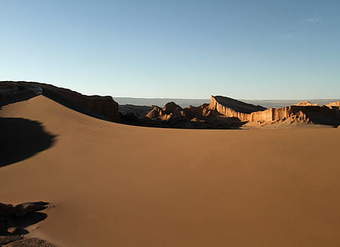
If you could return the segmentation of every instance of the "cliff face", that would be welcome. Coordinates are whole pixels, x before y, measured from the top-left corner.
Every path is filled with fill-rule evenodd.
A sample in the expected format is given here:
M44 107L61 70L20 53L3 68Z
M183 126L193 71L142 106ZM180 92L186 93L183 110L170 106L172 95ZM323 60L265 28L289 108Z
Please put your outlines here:
M291 107L277 108L272 108L264 111L252 113L250 116L249 120L250 122L269 123L288 120L302 123L306 123L310 122L310 121L307 116L304 112L305 108L304 107L294 106L289 106Z
M118 103L115 102L111 96L91 96L83 95L77 92L68 89L56 87L52 85L35 82L27 82L22 81L18 82L0 82L0 84L5 84L25 88L32 88L40 89L41 94L58 102L81 112L111 121L119 121Z
M283 123L288 125L297 123L302 124L320 124L337 126L340 125L340 110L337 108L338 102L330 104L333 106L321 106L313 104L309 102L303 102L287 107L266 109L263 107L249 104L229 98L220 96L212 96L210 104L195 107L191 106L183 109L179 106L172 102L167 104L162 108L156 106L146 115L146 119L170 122L179 121L184 121L192 123L205 123L209 127L213 127L217 125L222 126L241 126L247 122L250 126L256 126L260 127L265 125L278 124Z
M214 110L227 117L236 118L237 118L241 121L245 121L243 122L249 121L251 113L260 111L264 111L266 108L263 107L245 103L237 100L232 99L227 97L217 96L212 96L211 99L209 107L210 110Z
M296 105L280 108L274 108L263 110L263 107L248 104L228 98L219 96L212 96L209 108L216 111L229 118L236 118L243 122L256 123L263 125L264 124L272 124L281 122L290 123L307 123L333 125L340 125L340 111L338 105L340 106L340 102L335 102L328 105L330 107L316 105L309 102L301 102Z
M31 85L32 86L26 86L3 82L2 84L0 81L0 106L1 106L19 101L28 99L35 96L42 94L42 89L39 87Z
M308 123L315 124L336 125L340 124L339 111L335 109L331 109L325 106L291 106L282 108L275 109L271 109L261 112L252 113L249 121L253 122L264 123L276 123L280 122L295 123Z

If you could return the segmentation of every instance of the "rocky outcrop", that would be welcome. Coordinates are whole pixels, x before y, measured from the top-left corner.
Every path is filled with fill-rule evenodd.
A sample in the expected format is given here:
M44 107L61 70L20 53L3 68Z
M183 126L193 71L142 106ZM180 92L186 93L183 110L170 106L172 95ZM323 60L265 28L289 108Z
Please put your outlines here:
M146 114L145 118L147 121L139 120L143 125L152 126L156 124L159 127L192 128L236 128L240 127L241 122L237 119L227 118L216 111L209 108L209 104L204 104L197 107L191 106L183 108L172 102L166 104L163 108L157 107L159 106L154 106L151 111Z
M41 202L29 202L16 205L0 203L0 246L15 246L19 247L32 246L40 246L53 247L55 246L44 240L39 239L35 238L25 238L24 236L29 233L26 228L27 227L32 224L32 225L46 218L46 214L39 212L50 207L49 203L39 201Z
M137 118L144 118L148 112L149 112L153 109L152 108L151 106L140 106L128 104L124 105L119 105L119 112L121 113L121 117L124 116L130 116L134 115L136 119Z
M337 108L315 105L309 102L301 102L296 105L289 106L289 107L264 109L264 107L253 105L229 98L220 96L212 96L210 104L205 104L197 107L191 106L186 108L182 108L173 102L168 103L162 108L155 106L145 115L145 119L150 120L144 124L151 127L156 122L169 127L190 128L194 128L198 126L206 128L222 128L239 127L246 123L249 126L256 126L260 127L266 125L270 125L283 123L288 124L322 124L336 126L340 124L340 112Z
M275 108L269 109L265 111L252 113L249 120L251 122L256 122L262 124L270 124L282 122L293 124L292 123L318 124L331 125L337 126L340 122L339 113L336 109L331 109L325 106L298 106L294 105L289 107L279 108Z
M42 94L42 90L40 87L32 85L20 85L12 83L0 82L0 106L1 106L19 101L26 100L35 96Z
M0 225L4 227L6 224L3 222L12 217L22 217L28 214L35 212L41 211L47 209L49 205L49 203L40 201L38 202L28 202L16 205L0 203L0 219L2 220ZM5 229L0 229L3 230Z
M340 110L340 101L335 101L337 102L332 102L326 105L327 107L331 108L335 108Z
M29 239L24 239L13 242L12 242L4 247L56 247L56 245L50 243L45 240L40 239L36 238L27 238Z
M289 106L291 107L277 108L273 108L263 111L251 113L248 120L249 122L268 123L273 123L275 122L288 120L307 123L310 121L306 115L301 110L305 110L305 107L293 106Z
M302 101L294 105L297 106L318 106L318 104L314 104L309 101Z
M169 102L163 108L157 107L159 106L154 106L151 111L147 113L145 117L153 120L170 121L177 120L181 120L185 118L185 114L182 108L173 102Z
M0 85L11 85L12 87L25 88L34 87L32 88L40 89L41 93L42 94L47 97L58 102L83 113L110 121L118 121L120 117L118 110L118 103L115 102L111 96L97 96L99 95L90 96L84 95L69 89L57 87L52 85L35 82L27 82L23 81L13 82L5 81L7 82L0 82Z
M340 116L339 118L340 111L336 109L337 103L332 103L331 107L322 106L306 101L288 107L264 109L263 107L244 103L242 102L225 97L217 96L212 96L209 108L218 112L229 118L236 118L243 122L253 123L263 125L275 124L284 122L290 124L294 123L315 124L319 124L332 125L336 126L340 124Z
M226 117L236 118L240 120L241 121L249 121L250 115L251 113L265 110L266 108L242 102L231 98L220 96L212 96L211 99L209 107L210 110L214 110L218 112Z

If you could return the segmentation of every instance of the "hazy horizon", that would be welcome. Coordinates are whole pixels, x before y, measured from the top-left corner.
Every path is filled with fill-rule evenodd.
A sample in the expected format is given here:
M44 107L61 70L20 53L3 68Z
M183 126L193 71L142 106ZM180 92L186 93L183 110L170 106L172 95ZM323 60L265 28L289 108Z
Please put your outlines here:
M205 103L209 103L210 99L209 98L205 99L200 99L166 98L144 98L122 97L113 97L116 102L121 105L127 105L150 106L155 105L162 106L170 102L174 102L182 107L187 107L191 105L194 106L199 106ZM284 100L277 99L269 100L261 100L241 99L237 99L251 104L260 105L268 108L273 107L282 107L291 105L297 103L301 101L309 101L316 104L323 105L327 104L334 101L340 101L340 97L336 99L316 99Z

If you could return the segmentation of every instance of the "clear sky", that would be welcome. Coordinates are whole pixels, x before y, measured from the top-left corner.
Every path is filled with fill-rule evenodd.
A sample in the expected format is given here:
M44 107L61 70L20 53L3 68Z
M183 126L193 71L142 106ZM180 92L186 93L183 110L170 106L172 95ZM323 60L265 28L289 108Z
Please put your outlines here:
M103 94L115 96L193 98L205 98L218 94L237 98L258 99L335 98L340 98L340 0L158 0L0 0L0 80L28 80L45 82L73 89L88 94Z

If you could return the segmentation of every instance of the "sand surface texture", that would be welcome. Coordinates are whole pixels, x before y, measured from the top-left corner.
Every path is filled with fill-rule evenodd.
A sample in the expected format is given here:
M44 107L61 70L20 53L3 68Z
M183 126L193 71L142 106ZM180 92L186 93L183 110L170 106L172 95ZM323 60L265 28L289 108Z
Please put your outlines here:
M111 123L87 116L67 108L43 96L39 96L29 100L5 106L0 111L2 119L2 143L16 152L8 150L0 157L0 202L9 203L43 200L54 203L55 207L48 211L48 217L40 223L35 234L60 246L69 247L111 246L128 247L242 247L287 247L340 246L340 148L340 128L324 128L227 130L189 130L146 128Z

